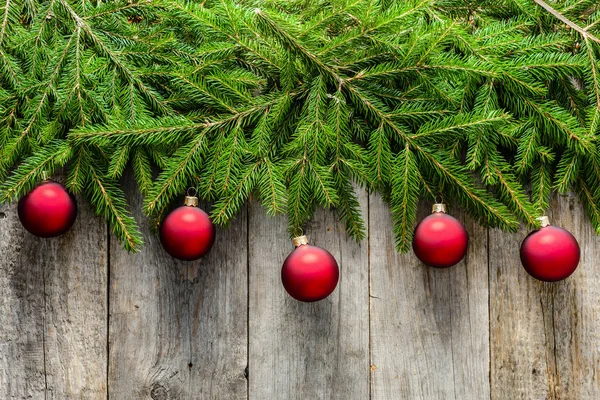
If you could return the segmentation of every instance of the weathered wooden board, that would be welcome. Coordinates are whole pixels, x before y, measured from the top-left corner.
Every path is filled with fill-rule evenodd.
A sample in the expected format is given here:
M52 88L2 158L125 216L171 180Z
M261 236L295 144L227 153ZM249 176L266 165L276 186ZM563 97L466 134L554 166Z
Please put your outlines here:
M110 313L108 382L110 399L247 399L247 383L244 374L247 363L247 224L245 210L228 230L217 229L216 244L206 258L193 262L183 262L173 259L162 249L158 236L149 231L147 219L141 214L141 197L131 189L130 196L134 215L141 224L146 245L139 254L127 254L113 236L110 245Z
M582 250L581 262L577 271L565 281L554 283L542 283L530 277L521 266L519 256L520 243L527 233L527 229L521 229L517 235L491 230L490 235L490 283L491 371L492 399L600 399L600 382L598 374L600 367L600 297L598 261L600 257L600 242L583 213L583 208L573 195L555 197L551 206L551 223L571 231L578 240Z
M108 247L107 225L102 219L94 217L88 205L80 199L78 220L72 229L60 238L47 241L36 251L36 260L30 265L38 265L43 272L46 298L45 317L45 340L47 399L105 399L107 391L106 380L107 356L107 284L108 266L107 259Z
M217 237L215 245L203 263L189 271L188 280L191 284L189 296L189 320L187 328L190 332L190 350L191 354L189 399L224 399L239 400L248 398L246 371L248 363L248 280L247 211L245 207L241 213L228 229L217 229Z
M78 218L72 229L60 238L44 239L36 238L25 231L19 223L15 205L1 207L4 218L0 220L0 399L106 399L107 335L107 228L103 221L94 217L85 203L80 200Z
M553 202L551 216L556 224L572 232L581 245L582 257L577 271L563 283L556 285L552 309L554 313L553 325L557 365L558 399L600 399L600 239L595 233L585 214L583 208L573 195L559 197Z
M32 238L21 226L17 214L16 205L9 206L5 205L0 208L3 217L0 221L0 294L0 383L0 399L44 399L46 386L44 344L44 327L45 305L43 267L36 263L37 259L35 255L43 241Z
M249 390L249 399L369 399L368 328L368 257L366 240L360 245L346 238L345 229L332 212L319 211L306 231L310 243L325 248L333 254L340 266L340 279L337 289L325 300L315 303L304 303L296 301L287 294L281 283L281 265L293 248L288 232L285 218L266 218L260 205L255 202L249 208L249 271L250 283ZM365 216L367 216L367 194L360 191L360 199Z
M371 196L369 209L371 285L370 299L371 321L371 398L376 400L391 399L489 399L489 355L487 237L486 230L467 219L466 227L470 235L469 253L460 264L448 269L434 269L422 265L412 253L401 255L395 251L390 211L378 196ZM419 220L430 213L430 206L420 206ZM452 209L448 210L461 220L465 220L464 214Z
M140 254L127 254L113 236L109 245L106 224L92 215L84 201L80 201L80 215L74 228L60 239L37 239L22 229L14 206L0 206L0 399L312 399L567 399L600 399L600 379L600 243L575 196L556 196L551 206L553 223L574 232L582 248L581 265L574 275L562 283L546 284L529 277L520 265L518 248L528 229L515 234L483 229L455 210L449 210L465 222L472 241L464 262L445 271L423 267L412 254L402 255L395 252L389 209L379 197L360 192L370 237L359 245L348 239L333 213L320 210L306 230L312 243L329 249L341 265L340 285L329 299L308 305L291 299L281 285L280 270L284 259L293 249L283 217L269 218L254 201L226 231L219 228L217 242L208 257L196 263L177 262L165 253L140 210L141 198L132 189L130 196L136 218L142 223L146 245ZM421 206L419 219L428 214L428 206Z

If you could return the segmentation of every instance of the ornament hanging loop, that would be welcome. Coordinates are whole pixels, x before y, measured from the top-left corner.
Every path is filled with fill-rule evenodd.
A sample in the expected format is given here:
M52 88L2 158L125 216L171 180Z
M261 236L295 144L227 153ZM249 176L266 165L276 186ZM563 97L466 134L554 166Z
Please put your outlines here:
M436 212L446 213L446 204L444 204L444 200L442 195L438 194L435 198L435 204L433 204L432 209L432 213L438 213Z
M42 181L46 182L47 181L49 180L48 175L48 174L47 170L42 170L41 173L41 177Z
M192 207L197 207L198 205L197 191L195 187L191 187L187 189L187 190L184 202L184 205Z

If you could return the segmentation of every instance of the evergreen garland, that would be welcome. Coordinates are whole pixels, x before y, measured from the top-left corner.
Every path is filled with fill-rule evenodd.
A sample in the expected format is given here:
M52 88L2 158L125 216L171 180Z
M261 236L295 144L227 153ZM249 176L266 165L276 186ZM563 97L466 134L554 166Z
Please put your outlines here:
M136 250L143 242L118 180L129 165L145 198L144 211L157 222L190 186L197 186L200 197L214 204L210 215L216 224L228 224L253 192L269 214L287 213L290 234L306 224L317 207L334 208L352 236L359 241L365 233L354 185L380 193L391 206L398 251L410 249L419 197L432 202L439 193L485 225L514 231L522 221L532 226L547 207L551 191L577 190L596 229L600 234L600 153L595 142L600 130L600 39L600 6L596 0L560 0L549 3L539 0L349 0L281 1L231 0L192 2L180 0L100 1L78 0L7 0L0 10L0 171L0 202L18 199L38 184L43 171L66 170L66 186L71 192L84 194L128 250Z

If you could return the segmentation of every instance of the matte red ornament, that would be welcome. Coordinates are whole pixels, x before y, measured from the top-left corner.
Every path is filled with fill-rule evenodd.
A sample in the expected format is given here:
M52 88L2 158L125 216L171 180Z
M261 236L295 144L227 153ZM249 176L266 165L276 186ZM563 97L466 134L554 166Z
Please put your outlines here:
M463 224L453 217L446 213L446 205L437 203L433 205L432 214L423 219L416 227L413 240L413 250L418 259L426 265L437 268L445 268L453 266L462 260L466 253L468 245L469 237L467 232Z
M522 264L526 271L533 277L541 281L552 282L562 280L570 276L576 269L579 263L580 257L580 248L578 243L574 236L566 230L559 227L549 225L548 217L541 217L542 224L541 228L532 232L523 240L520 250L520 256Z
M186 196L185 205L175 209L165 218L160 227L160 240L165 250L172 256L178 259L183 260L190 261L198 259L207 254L213 246L215 239L215 228L207 213L201 209L197 207L198 199L193 196Z
M77 214L77 205L74 197L60 184L55 182L48 181L41 184L19 200L18 207L18 216L24 228L35 236L47 238L58 236L68 231L75 222Z
M339 277L339 270L338 265L334 257L326 250L316 246L309 245L306 236L300 236L293 239L296 248L286 259L283 264L281 275L282 282L284 287L290 296L297 300L304 302L313 302L321 300L330 295L335 289L337 285Z

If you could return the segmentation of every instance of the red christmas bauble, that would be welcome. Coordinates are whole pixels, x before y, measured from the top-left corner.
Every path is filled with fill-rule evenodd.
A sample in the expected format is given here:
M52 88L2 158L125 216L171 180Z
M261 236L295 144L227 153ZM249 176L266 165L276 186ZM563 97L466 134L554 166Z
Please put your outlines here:
M429 266L437 268L445 268L453 266L462 260L466 253L468 245L469 237L465 228L458 220L442 211L436 211L422 220L416 227L413 240L413 251L420 261Z
M58 236L68 231L75 222L77 214L77 205L75 199L61 184L54 182L46 182L41 184L19 200L18 207L18 215L21 222L25 229L36 236L46 238Z
M283 285L289 295L297 300L305 302L313 302L321 300L328 296L333 292L337 285L339 277L339 270L338 265L334 257L326 250L319 247L306 244L300 244L284 261L281 273L281 277Z
M559 227L547 225L530 233L522 242L520 250L520 256L522 264L526 271L533 277L541 281L552 282L562 280L570 276L577 268L580 258L580 248L577 241L573 235L566 230Z
M215 241L215 228L207 213L197 207L188 205L184 205L173 210L163 221L160 228L160 240L165 250L172 256L179 259L189 261L196 260L208 253Z

